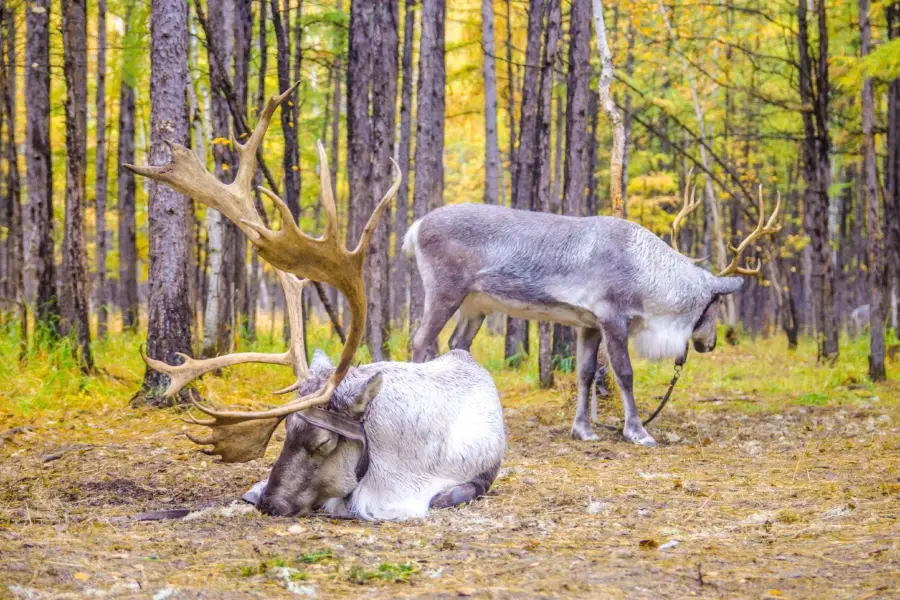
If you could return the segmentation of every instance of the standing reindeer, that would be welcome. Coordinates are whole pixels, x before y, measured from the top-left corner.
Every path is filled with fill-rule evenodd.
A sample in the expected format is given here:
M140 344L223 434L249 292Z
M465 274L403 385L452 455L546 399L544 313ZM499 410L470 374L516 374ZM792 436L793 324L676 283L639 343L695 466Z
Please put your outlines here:
M701 203L687 185L684 194L684 206L674 222L671 248L649 230L629 221L611 217L572 217L486 205L464 204L441 207L412 224L404 240L404 250L414 257L425 289L424 316L413 338L413 361L427 361L436 351L436 337L457 309L461 313L449 346L468 350L487 313L500 312L516 318L557 322L578 327L577 351L578 399L571 437L582 440L597 439L588 417L588 399L601 339L622 395L625 415L624 439L646 446L656 445L638 417L633 394L633 374L628 348L629 335L634 338L637 352L650 359L676 358L676 365L685 362L689 339L699 353L712 351L716 344L717 300L742 288L743 279L727 275L757 275L760 270L739 267L739 256L756 238L774 233L780 200L767 223L760 189L758 227L735 249L733 261L718 275L711 274L677 251L675 236L681 220Z
M193 152L177 144L169 144L172 156L169 165L144 167L126 166L138 174L158 180L220 212L234 222L257 247L260 255L275 267L284 288L292 334L289 349L283 354L242 353L198 361L182 355L183 363L175 366L145 356L148 366L171 376L166 396L174 395L194 377L221 367L254 361L292 366L297 382L280 393L299 390L299 397L279 407L263 411L217 410L194 403L196 408L213 418L193 423L211 428L209 437L190 437L197 444L209 445L226 462L243 462L262 457L276 426L285 419L286 441L267 481L257 484L246 497L267 515L302 515L318 509L331 514L373 519L401 519L423 516L431 509L466 503L486 492L496 476L506 447L499 395L491 378L465 351L452 352L427 364L381 362L361 367L350 366L362 340L367 310L362 268L374 229L400 185L400 170L394 162L394 183L374 210L354 251L342 246L337 228L337 215L324 148L318 143L323 205L326 216L325 235L315 239L301 232L284 202L269 190L260 190L274 202L282 217L281 230L269 230L254 207L250 188L256 166L256 154L275 109L295 88L269 100L246 146L233 142L241 159L234 182L226 186L209 173ZM301 292L307 279L331 284L345 296L352 313L346 343L336 367L318 350L308 367L303 350Z

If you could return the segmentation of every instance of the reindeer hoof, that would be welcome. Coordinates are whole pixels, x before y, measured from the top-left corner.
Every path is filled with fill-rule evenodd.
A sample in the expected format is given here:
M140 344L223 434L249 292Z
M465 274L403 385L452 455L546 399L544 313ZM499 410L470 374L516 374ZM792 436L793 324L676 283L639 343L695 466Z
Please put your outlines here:
M590 441L598 440L599 436L594 432L589 424L576 423L573 427L571 432L571 436L573 440Z
M654 438L644 429L642 425L638 425L637 427L626 427L623 432L623 435L627 441L647 447L655 447L657 444Z

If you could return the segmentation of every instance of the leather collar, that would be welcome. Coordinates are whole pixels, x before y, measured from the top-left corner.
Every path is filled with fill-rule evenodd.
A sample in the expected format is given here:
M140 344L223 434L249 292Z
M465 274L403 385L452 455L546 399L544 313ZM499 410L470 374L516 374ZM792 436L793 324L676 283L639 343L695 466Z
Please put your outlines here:
M294 414L315 427L319 427L337 434L347 439L359 442L363 448L355 470L357 481L361 481L368 471L370 462L367 436L362 422L329 410L316 407Z

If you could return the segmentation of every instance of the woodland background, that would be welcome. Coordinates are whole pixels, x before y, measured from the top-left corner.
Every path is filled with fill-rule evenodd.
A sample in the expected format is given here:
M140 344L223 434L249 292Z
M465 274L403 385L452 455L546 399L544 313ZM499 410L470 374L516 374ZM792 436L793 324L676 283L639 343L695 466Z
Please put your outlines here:
M229 140L247 135L265 98L301 81L295 96L277 115L263 146L259 182L280 192L306 232L322 231L315 139L326 143L343 232L352 243L390 179L389 157L397 158L405 177L398 197L375 237L367 270L369 301L366 354L374 360L405 358L407 339L423 308L418 275L398 247L409 223L441 204L480 201L573 215L620 214L667 238L691 171L704 202L681 231L680 250L715 268L727 262L725 245L737 242L756 224L758 192L769 210L780 195L782 231L747 253L763 261L762 278L750 281L723 313L729 338L785 335L791 348L810 336L820 361L840 361L838 339L854 307L871 305L870 376L884 378L885 350L896 336L900 249L900 2L889 1L707 2L702 1L593 3L583 0L327 1L291 0L96 0L3 0L0 83L0 286L4 354L28 361L52 348L68 354L88 374L94 369L92 345L121 332L146 332L149 354L172 363L177 352L208 356L253 346L261 333L274 335L284 305L277 279L232 225L215 212L136 178L120 165L166 162L153 154L158 131L189 146L226 182L235 168ZM511 364L540 347L540 381L548 386L554 369L571 369L571 332L557 326L532 333L514 320L493 319L491 329L506 336L504 359ZM340 330L344 307L331 289L310 288L305 301L309 317ZM150 90L163 82L185 93L158 107L154 120ZM624 151L621 183L610 178L617 118ZM141 397L155 401L161 381L148 371ZM597 34L594 9L602 4L605 29ZM268 220L278 223L279 212L262 202ZM613 61L604 68L600 50L607 44Z

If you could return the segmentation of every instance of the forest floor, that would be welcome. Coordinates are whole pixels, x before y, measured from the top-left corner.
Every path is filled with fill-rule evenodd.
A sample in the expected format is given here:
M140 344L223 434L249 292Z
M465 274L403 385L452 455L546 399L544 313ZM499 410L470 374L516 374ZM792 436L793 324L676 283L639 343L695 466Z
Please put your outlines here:
M132 410L126 404L142 373L129 339L112 342L98 353L103 373L56 397L45 397L44 384L68 386L66 366L0 371L0 598L269 598L288 597L457 598L655 597L899 598L900 586L900 365L891 365L891 382L875 387L864 380L864 346L849 348L838 367L817 367L810 347L788 354L781 338L718 348L711 356L692 355L672 402L650 429L661 446L647 449L627 444L616 434L600 429L601 441L577 443L569 439L575 384L572 375L559 376L553 389L540 390L534 385L533 366L495 372L505 411L508 446L503 470L488 495L467 507L438 511L419 521L374 523L312 518L268 518L234 501L266 473L280 448L273 442L265 459L242 465L224 465L186 441L178 411ZM289 374L267 367L243 367L203 381L199 390L218 405L240 402L255 390L279 388ZM635 367L644 411L663 390L671 367L640 362ZM121 518L139 512L212 504L183 520L136 522ZM491 364L494 341L485 335L475 357ZM601 406L611 424L621 412L616 396Z

